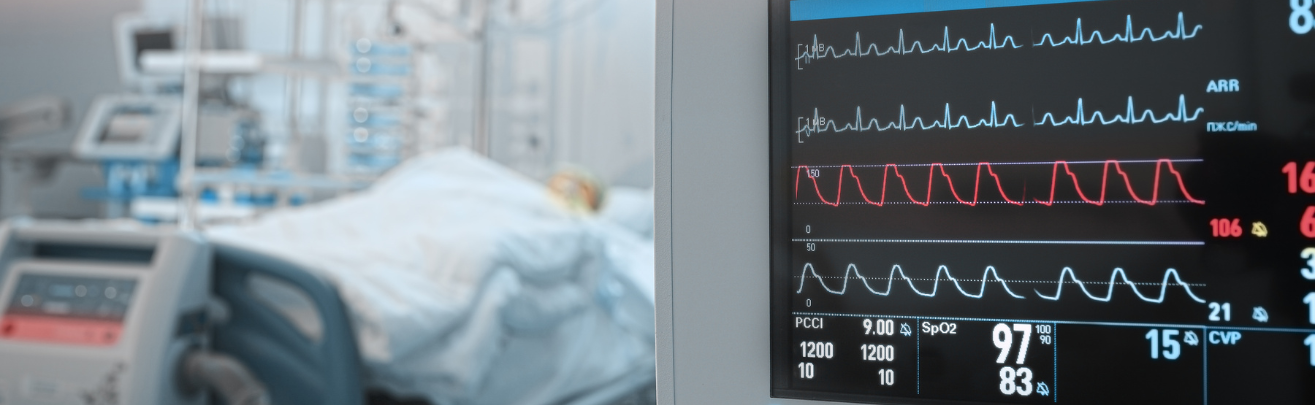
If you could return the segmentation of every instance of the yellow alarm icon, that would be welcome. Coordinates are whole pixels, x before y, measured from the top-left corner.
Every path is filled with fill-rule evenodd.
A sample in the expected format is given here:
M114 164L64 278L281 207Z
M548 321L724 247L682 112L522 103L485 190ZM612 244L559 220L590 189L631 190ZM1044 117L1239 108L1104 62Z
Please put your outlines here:
M1261 238L1265 238L1268 234L1268 230L1263 222L1256 221L1252 225L1251 233L1256 236Z

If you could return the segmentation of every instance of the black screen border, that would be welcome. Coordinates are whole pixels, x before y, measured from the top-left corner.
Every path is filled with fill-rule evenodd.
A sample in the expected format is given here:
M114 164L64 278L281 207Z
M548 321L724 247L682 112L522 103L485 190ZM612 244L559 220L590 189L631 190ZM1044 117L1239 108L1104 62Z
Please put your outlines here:
M790 389L790 367L789 346L791 325L788 321L790 310L789 284L791 256L789 236L791 217L788 183L790 162L789 131L789 107L790 85L788 68L789 64L789 0L769 0L769 66L770 145L769 150L770 196L770 331L771 397L810 399L816 396Z

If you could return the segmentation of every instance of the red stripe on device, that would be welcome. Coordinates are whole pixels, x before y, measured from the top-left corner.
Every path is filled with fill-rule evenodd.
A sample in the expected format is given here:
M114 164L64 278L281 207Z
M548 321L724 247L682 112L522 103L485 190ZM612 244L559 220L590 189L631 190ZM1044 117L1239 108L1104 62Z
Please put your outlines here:
M5 315L0 321L0 339L91 346L112 346L119 340L123 328L121 322L96 320L74 319L59 317L19 315Z

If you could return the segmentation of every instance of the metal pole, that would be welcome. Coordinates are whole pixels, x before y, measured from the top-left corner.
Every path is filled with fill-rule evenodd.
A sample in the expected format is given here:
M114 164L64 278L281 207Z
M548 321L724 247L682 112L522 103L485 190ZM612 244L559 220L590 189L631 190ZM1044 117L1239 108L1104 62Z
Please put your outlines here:
M199 103L201 71L201 47L204 19L204 0L190 0L188 4L188 17L185 31L183 96L181 116L182 122L180 145L179 175L176 186L180 195L180 203L178 221L179 227L186 230L196 229L196 192L193 188L196 160L196 147L199 131Z
M319 133L326 141L332 138L331 134L334 130L333 123L328 116L331 85L335 84L328 78L322 77L317 80L319 92L316 115L319 122ZM331 19L334 7L334 0L322 0L322 5L320 27L321 42L319 59L332 59L336 43L330 29L333 25ZM326 155L325 159L326 165L329 160Z
M478 76L478 87L476 97L476 112L474 134L472 146L475 151L487 157L491 156L491 132L490 125L491 118L490 114L492 98L490 92L491 63L490 36L491 10L486 6L483 15L483 23L480 30L478 49L479 54L477 59L479 63L476 69Z
M293 72L287 76L288 84L286 89L287 95L288 122L290 138L289 146L285 156L288 170L294 173L300 173L302 136L299 119L301 105L300 100L302 79L300 74ZM302 48L304 0L292 0L292 12L291 58L295 61L300 61L303 55Z

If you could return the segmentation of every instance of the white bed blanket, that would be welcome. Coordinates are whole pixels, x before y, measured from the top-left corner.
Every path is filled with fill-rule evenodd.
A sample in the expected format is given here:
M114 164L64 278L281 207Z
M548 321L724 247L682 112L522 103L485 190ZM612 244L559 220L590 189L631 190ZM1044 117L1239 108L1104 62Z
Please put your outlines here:
M653 242L611 221L572 214L559 208L542 185L465 150L448 150L412 159L362 192L318 204L269 214L252 223L211 229L207 233L213 240L265 252L304 265L335 283L352 314L360 349L372 383L401 395L420 395L437 404L476 404L489 403L554 404L633 373L652 370L653 357Z

